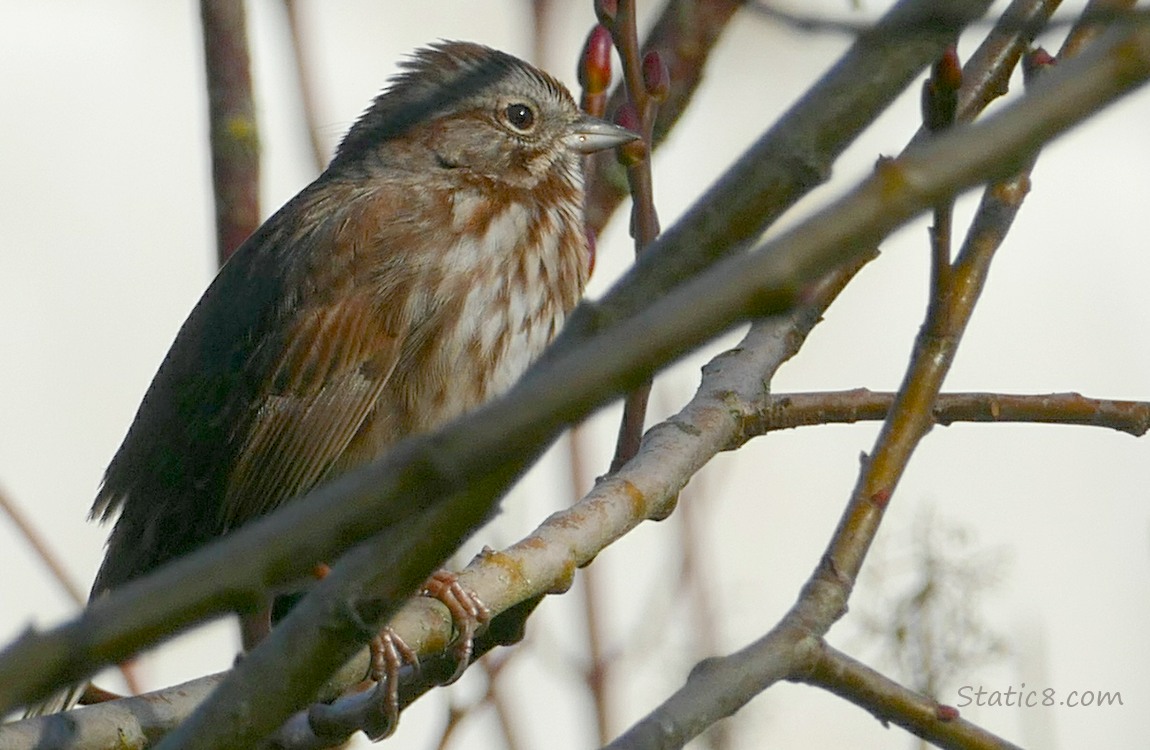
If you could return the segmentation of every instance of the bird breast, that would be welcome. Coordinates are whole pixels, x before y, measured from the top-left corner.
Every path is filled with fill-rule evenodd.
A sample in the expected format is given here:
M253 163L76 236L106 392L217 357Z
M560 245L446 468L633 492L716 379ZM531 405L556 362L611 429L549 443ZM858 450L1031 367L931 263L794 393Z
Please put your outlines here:
M427 318L404 359L420 372L399 372L413 431L431 429L506 391L551 341L579 299L589 271L589 253L579 211L580 194L575 190L561 200L535 195L526 200L492 201L490 194L462 190L453 195L449 236L457 239L445 246L436 266L444 270L431 286L430 303L434 313ZM427 304L429 300L411 300L411 304Z

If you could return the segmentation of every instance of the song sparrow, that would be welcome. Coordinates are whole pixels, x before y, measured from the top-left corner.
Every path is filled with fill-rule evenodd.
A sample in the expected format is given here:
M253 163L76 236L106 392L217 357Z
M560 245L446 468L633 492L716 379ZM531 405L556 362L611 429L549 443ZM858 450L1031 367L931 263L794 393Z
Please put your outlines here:
M181 328L140 406L126 438L108 468L91 514L104 521L119 513L92 591L93 598L258 517L334 475L378 457L401 437L439 425L507 389L553 337L579 298L589 271L590 255L582 218L581 155L627 142L633 133L580 113L566 89L549 75L507 54L471 43L443 42L418 51L344 137L328 169L261 226L224 266Z

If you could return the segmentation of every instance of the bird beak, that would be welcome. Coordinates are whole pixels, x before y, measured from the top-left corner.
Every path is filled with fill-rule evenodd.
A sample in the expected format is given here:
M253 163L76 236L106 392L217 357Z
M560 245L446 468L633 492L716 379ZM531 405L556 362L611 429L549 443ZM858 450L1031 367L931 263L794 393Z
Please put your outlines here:
M588 115L583 115L573 123L572 130L564 139L567 146L573 150L583 154L588 154L614 147L640 138L637 134L622 127Z

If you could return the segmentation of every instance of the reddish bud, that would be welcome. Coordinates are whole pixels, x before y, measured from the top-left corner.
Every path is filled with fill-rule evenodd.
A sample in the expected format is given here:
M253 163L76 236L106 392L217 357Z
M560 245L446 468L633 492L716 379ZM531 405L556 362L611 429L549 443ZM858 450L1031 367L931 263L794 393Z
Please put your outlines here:
M618 8L617 0L595 0L594 6L597 17L602 24L609 25L615 20L617 14Z
M956 721L960 716L960 713L958 709L952 706L941 704L936 706L935 714L937 719L944 722Z
M1057 62L1055 58L1048 53L1043 47L1037 47L1024 55L1022 59L1022 69L1025 83L1029 85L1033 81L1035 76L1039 74L1045 69L1053 65Z
M644 86L648 94L657 101L661 101L665 99L669 90L669 72L657 50L650 50L643 57L641 68Z
M939 86L944 89L956 92L961 88L963 80L962 69L957 53L956 45L951 44L946 49L943 54L935 63L932 69L932 78L937 81Z
M933 66L930 78L924 83L922 97L922 109L924 125L931 132L942 130L954 124L956 117L958 92L962 84L962 72L955 46L950 44Z
M634 140L617 148L618 161L627 167L641 161L647 156L647 146L643 140ZM638 114L633 102L627 100L616 112L614 118L615 123L633 132L641 133L641 126Z
M603 93L608 89L612 78L611 61L612 39L608 30L601 24L595 26L588 35L580 60L578 71L578 80L585 93L592 95Z
M889 489L883 489L874 493L871 497L871 502L877 507L884 510L889 504L891 497L891 493Z
M637 111L633 102L628 101L619 107L614 116L614 123L636 133L640 132L641 125Z

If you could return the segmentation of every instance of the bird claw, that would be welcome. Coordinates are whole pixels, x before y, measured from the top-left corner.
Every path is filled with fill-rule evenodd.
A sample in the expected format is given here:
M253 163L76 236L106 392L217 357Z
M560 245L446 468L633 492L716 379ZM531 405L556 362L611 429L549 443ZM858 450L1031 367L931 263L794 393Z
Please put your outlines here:
M474 638L480 627L489 623L491 619L491 612L475 593L466 589L459 583L457 575L449 571L439 569L428 581L421 593L425 596L435 598L446 606L458 633L453 642L452 651L456 661L456 669L442 685L452 684L460 678L470 663L473 653Z
M389 737L397 727L400 710L399 674L403 665L411 665L418 674L420 666L417 653L390 628L386 628L370 643L371 657L370 677L376 682L371 701L372 709L364 718L363 731L374 741ZM457 632L451 649L457 665L454 672L442 684L451 684L461 676L471 661L474 638L479 628L491 620L491 612L476 595L463 587L454 573L442 570L434 573L421 591L422 595L437 599L448 609Z
M390 628L386 628L370 642L371 660L370 676L376 683L370 703L372 708L364 718L363 730L373 741L383 739L391 735L397 727L400 710L399 675L404 665L411 665L418 674L420 667L418 654ZM477 630L491 620L491 612L476 595L463 587L455 574L441 570L430 578L420 593L442 602L451 615L457 634L452 646L452 652L457 663L456 669L443 684L452 684L463 674L473 655L473 643Z
M420 665L417 653L390 628L386 628L373 638L369 646L371 655L370 678L376 682L371 703L374 709L365 722L364 732L374 741L391 735L397 726L400 709L399 694L399 674L402 667L409 663L418 674Z

